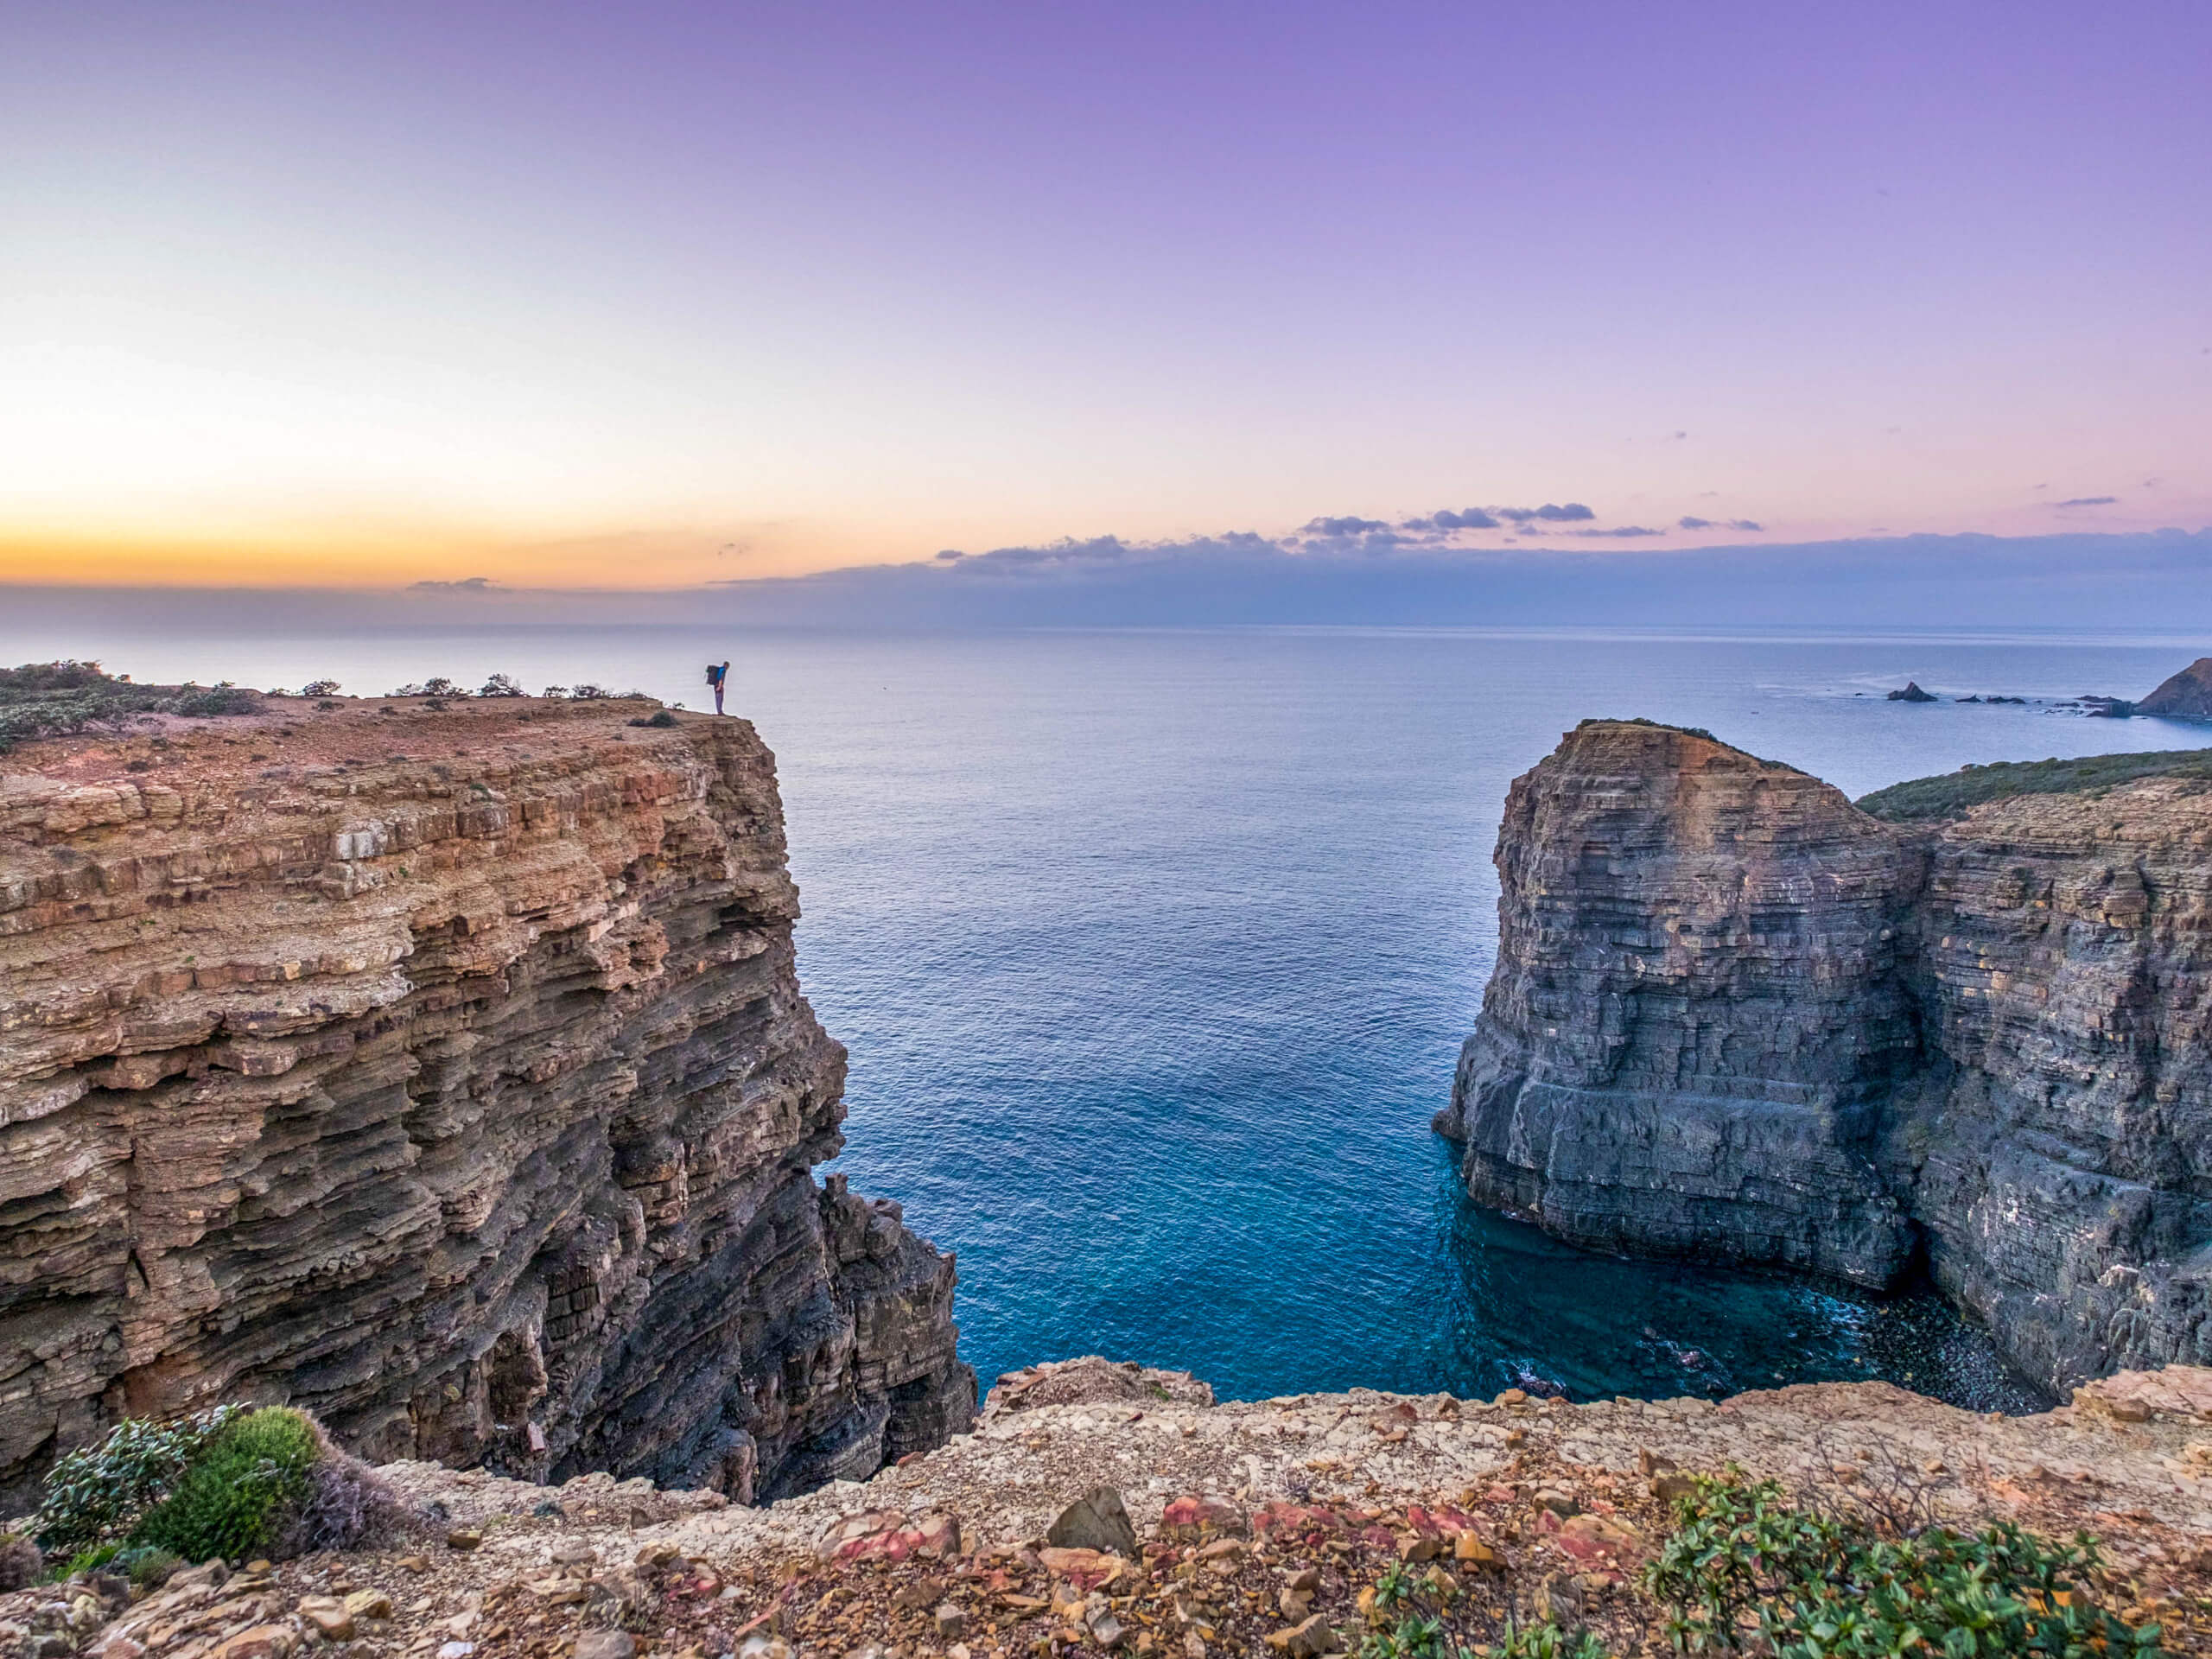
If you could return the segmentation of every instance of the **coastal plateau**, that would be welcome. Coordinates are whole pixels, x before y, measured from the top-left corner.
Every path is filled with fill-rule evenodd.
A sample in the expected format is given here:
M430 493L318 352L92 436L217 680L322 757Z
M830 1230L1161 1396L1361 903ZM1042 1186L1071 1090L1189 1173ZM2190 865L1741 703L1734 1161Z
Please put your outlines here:
M597 1470L761 1500L878 1469L969 1427L976 1382L956 1353L953 1262L904 1227L899 1211L810 1173L841 1148L844 1058L798 991L791 931L798 914L771 755L746 721L676 715L647 726L652 702L486 699L453 705L270 700L258 715L35 742L0 760L0 1495L22 1502L56 1452L99 1437L112 1423L237 1399L302 1405L364 1458L434 1459L541 1480Z

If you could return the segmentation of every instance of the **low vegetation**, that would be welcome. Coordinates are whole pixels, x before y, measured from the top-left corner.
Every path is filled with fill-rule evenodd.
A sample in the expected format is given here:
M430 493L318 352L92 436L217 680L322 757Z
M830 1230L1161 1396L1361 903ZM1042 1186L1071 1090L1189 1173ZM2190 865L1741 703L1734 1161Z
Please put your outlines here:
M122 1571L137 1583L159 1582L178 1563L354 1547L387 1528L397 1514L397 1502L373 1472L333 1446L313 1419L291 1408L225 1407L168 1421L125 1421L98 1444L58 1458L44 1484L43 1503L29 1527L47 1562L60 1565L63 1575L105 1565Z
M1903 782L1868 794L1855 803L1861 810L1891 822L1929 821L1954 817L1982 803L2025 795L2059 793L2098 793L2148 776L2212 781L2212 749L2095 755L2078 759L1971 765L1955 772Z
M1924 1506L1848 1499L1832 1505L1794 1503L1775 1480L1752 1482L1736 1474L1694 1478L1673 1505L1672 1527L1635 1582L1643 1601L1628 1651L1656 1638L1677 1653L1734 1659L1958 1659L2000 1655L2045 1659L2129 1659L2161 1651L2157 1624L2130 1625L2098 1598L2101 1553L2088 1535L2054 1543L2004 1522L1967 1533L1926 1521ZM1614 1648L1540 1592L1534 1608L1497 1624L1471 1605L1450 1573L1391 1565L1361 1599L1370 1628L1358 1646L1359 1659L1611 1659Z
M215 686L139 684L104 672L98 663L69 660L0 669L0 754L35 739L66 735L91 729L118 729L156 715L205 717L250 715L262 711L263 694L226 683Z
M2087 1535L2055 1545L2004 1522L1967 1535L1939 1525L1889 1536L1860 1512L1821 1512L1789 1503L1777 1483L1701 1476L1676 1503L1675 1526L1645 1572L1643 1586L1665 1610L1665 1631L1678 1652L1753 1651L1784 1659L1874 1659L1875 1656L2025 1655L2060 1656L2147 1654L2159 1649L2158 1627L2132 1628L2097 1601L2089 1586L2101 1558Z

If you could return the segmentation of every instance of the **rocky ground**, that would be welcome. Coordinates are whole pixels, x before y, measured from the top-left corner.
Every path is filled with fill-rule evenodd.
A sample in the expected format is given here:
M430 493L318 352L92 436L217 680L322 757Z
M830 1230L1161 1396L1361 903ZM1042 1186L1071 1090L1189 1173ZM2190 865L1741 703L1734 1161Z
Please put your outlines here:
M2073 1406L2028 1418L1981 1418L1882 1384L1823 1384L1707 1400L1567 1404L1507 1393L1489 1402L1355 1392L1217 1406L1191 1378L1085 1361L1022 1375L996 1394L975 1432L879 1474L758 1509L596 1474L547 1488L419 1463L383 1471L423 1516L418 1531L378 1551L191 1571L133 1603L116 1583L42 1587L0 1599L0 1614L29 1655L279 1659L298 1653L432 1659L878 1654L880 1659L987 1659L1090 1649L1163 1656L1310 1656L1357 1649L1380 1584L1398 1585L1471 1644L1534 1614L1590 1626L1618 1655L1664 1650L1654 1609L1634 1588L1635 1571L1668 1527L1664 1499L1686 1472L1738 1465L1819 1501L1859 1504L1903 1521L2011 1519L2053 1536L2092 1530L2105 1544L2107 1598L2135 1621L2160 1620L2169 1651L2212 1651L2212 1370L2132 1374L2084 1390Z

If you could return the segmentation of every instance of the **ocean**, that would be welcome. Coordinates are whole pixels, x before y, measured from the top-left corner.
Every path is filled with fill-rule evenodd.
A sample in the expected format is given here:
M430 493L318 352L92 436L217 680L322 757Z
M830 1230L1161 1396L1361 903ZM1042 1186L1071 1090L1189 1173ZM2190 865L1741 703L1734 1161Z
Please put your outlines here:
M856 1190L900 1199L913 1226L958 1255L963 1349L984 1378L1033 1361L1093 1351L1195 1372L1230 1398L1355 1386L1488 1395L1514 1383L1589 1396L1714 1394L1783 1382L1878 1376L1984 1408L2028 1409L2037 1395L2003 1369L1987 1339L1924 1291L1880 1300L1744 1272L1583 1255L1469 1204L1431 1129L1494 959L1497 882L1489 860L1506 786L1586 715L1639 715L1692 726L1825 778L1851 794L1971 762L2206 745L2212 729L2170 721L2089 720L2050 705L1892 704L1882 694L1911 677L1940 696L2139 695L2212 645L2202 639L1953 632L1716 634L1293 628L879 636L626 626L149 638L85 626L27 637L0 619L0 662L91 656L141 679L296 685L319 677L369 693L441 673L471 685L497 670L537 686L589 680L709 707L701 664L731 658L730 710L753 719L778 755L804 915L798 951L806 994L852 1055L845 1169Z

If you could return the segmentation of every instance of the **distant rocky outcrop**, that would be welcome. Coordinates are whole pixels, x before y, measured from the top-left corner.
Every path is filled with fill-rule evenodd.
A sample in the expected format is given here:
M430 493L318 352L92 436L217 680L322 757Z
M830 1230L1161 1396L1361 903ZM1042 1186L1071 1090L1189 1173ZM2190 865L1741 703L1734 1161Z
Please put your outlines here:
M1916 682L1909 681L1905 687L1886 693L1886 700L1920 703L1937 702L1938 698L1918 686Z
M2134 705L2135 712L2145 715L2194 719L2212 719L2212 658L2204 658L2176 673Z
M788 874L772 759L747 721L690 717L640 732L638 704L499 699L442 711L271 701L264 714L131 737L51 740L17 751L0 778L0 1497L22 1493L53 1456L118 1421L242 1398L305 1406L364 1457L434 1459L543 1479L601 1469L753 1500L874 1470L969 1427L975 1379L955 1353L953 1262L905 1228L899 1210L809 1174L840 1148L845 1057L800 996L792 960L797 893Z
M1694 734L1638 722L1587 721L1510 790L1495 857L1502 880L1498 963L1439 1127L1462 1143L1470 1192L1583 1244L1759 1262L1880 1286L1923 1256L1940 1285L1986 1322L2014 1363L2055 1389L2114 1368L2212 1359L2212 790L2188 753L2168 757L2173 774L2087 762L2082 789L2037 774L2009 797L1961 787L1955 812L1900 825L1870 816L1816 779Z

